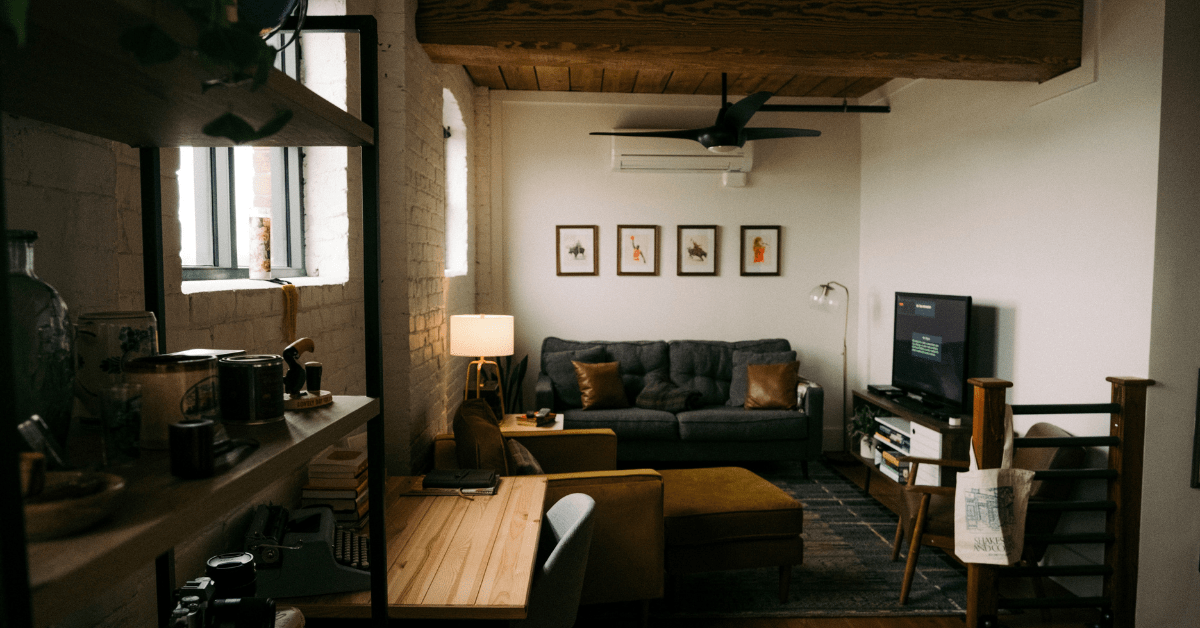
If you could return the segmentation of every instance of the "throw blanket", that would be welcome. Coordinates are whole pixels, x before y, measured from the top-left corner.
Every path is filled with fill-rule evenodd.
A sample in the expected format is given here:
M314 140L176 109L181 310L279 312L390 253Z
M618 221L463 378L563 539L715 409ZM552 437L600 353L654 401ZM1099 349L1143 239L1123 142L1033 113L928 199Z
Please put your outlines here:
M702 392L676 386L668 382L657 382L646 387L636 398L636 406L642 408L676 412L700 407Z

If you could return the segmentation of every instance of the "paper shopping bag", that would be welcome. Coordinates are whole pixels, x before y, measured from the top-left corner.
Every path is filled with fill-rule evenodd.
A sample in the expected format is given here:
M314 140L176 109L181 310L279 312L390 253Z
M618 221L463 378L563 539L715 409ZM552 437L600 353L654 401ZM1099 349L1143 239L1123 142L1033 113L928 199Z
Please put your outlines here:
M954 509L955 537L955 553L963 562L1002 565L1013 565L1021 556L1023 549L1025 518L1033 471L1018 469L1004 468L971 471L957 475Z

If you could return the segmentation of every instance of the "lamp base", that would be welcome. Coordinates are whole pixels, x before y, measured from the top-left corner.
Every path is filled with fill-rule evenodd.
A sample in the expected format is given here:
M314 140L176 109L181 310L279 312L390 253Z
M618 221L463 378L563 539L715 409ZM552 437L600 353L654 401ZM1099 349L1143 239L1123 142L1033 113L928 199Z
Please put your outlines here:
M464 399L471 399L471 380L473 371L475 380L474 393L475 398L482 397L482 392L491 389L483 382L483 368L489 364L494 371L496 378L496 388L500 409L498 417L502 418L505 413L503 388L501 383L498 363L481 356L478 360L474 360L468 364L467 376L464 385Z

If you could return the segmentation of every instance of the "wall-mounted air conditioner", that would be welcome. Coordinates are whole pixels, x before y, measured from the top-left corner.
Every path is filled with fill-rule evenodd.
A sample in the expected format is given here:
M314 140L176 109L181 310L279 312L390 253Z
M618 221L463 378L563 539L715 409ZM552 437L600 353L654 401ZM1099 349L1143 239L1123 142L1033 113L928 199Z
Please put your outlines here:
M612 170L619 172L750 172L753 163L752 142L747 142L745 146L732 152L720 153L710 152L696 141L667 138L612 136ZM614 129L614 132L646 131L651 129Z

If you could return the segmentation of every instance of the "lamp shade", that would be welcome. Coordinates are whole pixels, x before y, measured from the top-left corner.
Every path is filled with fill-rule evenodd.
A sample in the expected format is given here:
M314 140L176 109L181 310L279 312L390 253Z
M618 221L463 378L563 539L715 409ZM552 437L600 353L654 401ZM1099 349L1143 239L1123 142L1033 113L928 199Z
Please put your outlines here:
M487 356L505 356L514 354L514 318L508 315L454 315L450 317L450 353L454 356L482 357Z
M810 301L810 305L815 308L822 309L828 308L835 309L842 305L842 294L834 289L835 282L817 285L809 294Z

